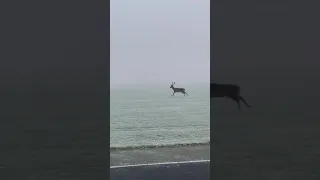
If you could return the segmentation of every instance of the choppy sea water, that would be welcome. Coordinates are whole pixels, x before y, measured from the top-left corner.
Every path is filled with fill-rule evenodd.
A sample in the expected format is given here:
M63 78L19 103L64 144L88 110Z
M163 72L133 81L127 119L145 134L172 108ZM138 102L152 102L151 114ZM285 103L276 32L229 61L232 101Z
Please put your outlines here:
M146 87L128 86L112 89L110 93L111 102L110 107L111 118L110 121L110 144L111 148L127 148L138 147L161 146L187 144L195 144L210 143L210 102L209 95L210 93L209 84L201 85L184 85L189 96L182 96L184 95L176 92L175 96L170 96L173 90L163 86L154 86Z

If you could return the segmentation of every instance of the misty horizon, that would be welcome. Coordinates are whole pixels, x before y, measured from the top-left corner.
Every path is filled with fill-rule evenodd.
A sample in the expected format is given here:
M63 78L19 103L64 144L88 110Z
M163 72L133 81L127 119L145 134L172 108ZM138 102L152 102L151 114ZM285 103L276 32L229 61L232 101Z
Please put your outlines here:
M171 82L167 83L163 82L164 83L143 83L137 84L139 83L131 84L110 84L110 90L127 89L144 89L153 88L162 89L166 89L171 92L172 91L170 88ZM202 89L206 87L209 89L210 87L210 83L208 82L189 82L187 83L176 83L175 87L183 87L187 89L195 89L200 87Z
M142 84L165 84L167 87L174 80L178 84L210 82L210 0L192 1L179 0L174 2L170 1L155 1L151 2L144 0L133 1L125 0L120 1L111 1L110 6L111 14L110 25L110 86L119 85Z

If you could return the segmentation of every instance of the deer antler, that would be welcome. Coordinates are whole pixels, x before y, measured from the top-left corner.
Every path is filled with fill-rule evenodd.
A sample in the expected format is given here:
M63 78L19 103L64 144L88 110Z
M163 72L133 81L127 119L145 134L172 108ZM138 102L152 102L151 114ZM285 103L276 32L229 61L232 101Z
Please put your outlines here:
M175 83L174 81L174 83L173 86Z

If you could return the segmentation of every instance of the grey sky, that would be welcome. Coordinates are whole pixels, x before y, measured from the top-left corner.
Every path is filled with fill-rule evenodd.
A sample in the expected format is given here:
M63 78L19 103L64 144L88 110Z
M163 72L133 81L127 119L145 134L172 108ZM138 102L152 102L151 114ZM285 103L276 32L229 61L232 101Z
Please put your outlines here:
M175 81L180 84L199 82L209 82L210 76L210 1L208 0L140 0L111 0L110 12L111 20L110 26L111 80L111 85L118 84L136 84L171 83L171 81Z

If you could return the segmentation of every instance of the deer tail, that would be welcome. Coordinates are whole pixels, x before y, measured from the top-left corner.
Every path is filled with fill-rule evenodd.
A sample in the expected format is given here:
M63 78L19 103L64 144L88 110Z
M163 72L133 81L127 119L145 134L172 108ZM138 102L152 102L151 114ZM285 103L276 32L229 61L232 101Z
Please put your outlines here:
M246 102L242 96L240 96L240 100L243 101L243 102L246 106L250 108L252 106L250 105Z

